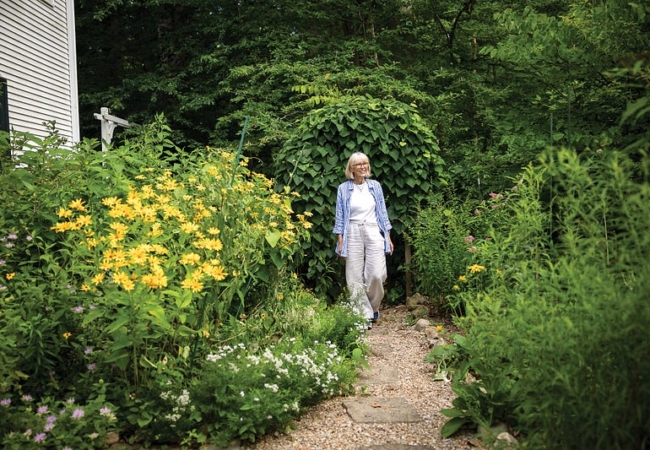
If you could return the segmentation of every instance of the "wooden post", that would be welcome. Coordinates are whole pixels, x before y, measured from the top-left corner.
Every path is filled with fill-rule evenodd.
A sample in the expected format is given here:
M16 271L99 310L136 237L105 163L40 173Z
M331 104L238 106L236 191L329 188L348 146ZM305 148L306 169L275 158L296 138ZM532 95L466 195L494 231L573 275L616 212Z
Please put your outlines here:
M412 289L412 276L411 272L409 268L411 263L411 247L409 243L405 243L405 265L407 268L405 274L405 279L406 287L405 285L406 294L407 299L413 295Z
M109 114L109 109L106 107L102 107L99 114L95 113L94 117L101 121L101 131L102 151L106 151L112 140L114 130L117 125L121 126L125 128L129 128L134 125L125 120Z

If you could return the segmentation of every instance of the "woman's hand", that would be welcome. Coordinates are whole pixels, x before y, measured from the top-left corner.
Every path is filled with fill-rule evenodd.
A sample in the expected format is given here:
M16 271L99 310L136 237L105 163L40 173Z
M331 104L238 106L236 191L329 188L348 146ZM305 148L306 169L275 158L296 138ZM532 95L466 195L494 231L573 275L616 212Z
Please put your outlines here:
M394 244L393 244L391 239L389 235L388 239L390 248L390 253L389 253L392 257L392 255L394 251Z

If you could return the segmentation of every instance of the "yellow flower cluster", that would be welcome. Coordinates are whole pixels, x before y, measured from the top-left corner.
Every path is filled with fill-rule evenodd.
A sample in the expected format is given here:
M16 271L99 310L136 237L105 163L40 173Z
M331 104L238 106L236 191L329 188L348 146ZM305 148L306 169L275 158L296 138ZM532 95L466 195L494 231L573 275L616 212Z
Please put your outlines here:
M230 186L234 155L221 152L221 163L204 164L199 174L189 176L183 181L175 180L169 170L153 175L154 169L145 170L137 176L124 197L114 196L104 197L101 202L105 208L94 218L88 214L83 200L77 198L58 210L58 215L62 220L51 228L57 232L77 232L81 235L80 248L94 256L96 267L85 283L87 289L97 288L106 283L111 283L125 291L133 291L139 288L157 289L178 287L197 293L219 282L249 270L248 264L264 264L265 257L262 253L268 239L275 251L292 252L311 225L307 218L312 214L308 212L294 216L299 220L292 221L293 211L288 197L271 191L273 183L262 175L242 171L249 175L249 179ZM228 271L226 267L236 265L239 270ZM224 240L229 247L224 250ZM246 160L239 166L246 167Z

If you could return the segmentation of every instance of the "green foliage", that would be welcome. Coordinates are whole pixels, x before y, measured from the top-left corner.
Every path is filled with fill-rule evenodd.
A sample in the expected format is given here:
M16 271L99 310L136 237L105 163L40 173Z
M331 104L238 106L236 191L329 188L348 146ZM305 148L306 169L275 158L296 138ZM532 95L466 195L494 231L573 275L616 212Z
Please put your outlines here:
M298 191L301 196L295 207L312 214L313 229L309 246L304 247L308 263L307 274L308 278L318 283L317 292L326 292L331 286L333 243L331 232L334 223L336 190L339 184L345 180L342 175L350 155L357 150L363 152L370 157L373 176L379 180L383 188L391 221L397 234L401 233L408 222L410 205L425 198L429 191L440 185L443 171L443 162L437 153L438 148L434 136L421 120L414 107L395 101L375 99L371 97L344 97L311 112L299 125L293 138L286 143L276 160L276 171L279 175L278 182Z
M540 167L528 169L517 191L512 194L506 207L511 217L510 221L495 229L492 240L480 246L474 258L482 264L483 284L462 294L467 306L467 316L460 321L468 336L461 342L457 342L461 362L452 387L460 398L452 415L484 425L504 420L520 431L531 448L643 448L648 432L650 384L639 375L648 371L648 343L645 337L650 313L646 300L650 280L645 261L650 246L647 172L621 154L600 154L579 158L574 151L547 152ZM540 201L546 188L554 193L551 205ZM477 380L472 383L464 376L470 370Z
M247 441L255 441L256 436L287 426L293 418L297 416L303 407L325 398L348 391L355 376L354 366L339 355L336 345L332 343L291 338L282 340L275 345L254 353L243 346L224 346L207 355L202 369L201 382L191 393L212 441L225 447L237 438Z
M435 300L441 312L454 312L459 315L463 315L464 307L462 297L458 295L478 282L479 276L474 274L470 265L473 255L484 244L491 240L491 230L508 220L508 216L503 207L507 202L507 195L491 192L487 198L479 202L472 200L458 201L452 194L448 194L446 199L440 194L431 195L428 199L427 206L417 212L413 224L408 231L408 239L414 249L411 268L413 272L417 291Z
M103 440L107 432L115 429L116 420L115 407L106 401L105 395L106 385L100 382L94 387L98 395L86 402L79 402L73 397L58 401L51 398L45 398L37 400L28 395L23 395L13 407L10 399L5 397L0 408L0 414L3 424L3 428L10 429L14 432L4 436L2 442L4 449L19 449L40 447L49 448L65 448L94 449L104 447Z
M190 406L186 394L209 380L202 368L204 357L223 345L246 346L254 356L276 347L279 340L295 343L280 348L297 359L308 352L306 342L326 342L308 355L326 378L307 380L298 369L290 373L278 394L303 405L344 388L352 380L355 365L363 360L359 318L343 307L325 308L301 285L292 269L298 261L293 257L308 236L306 215L293 213L290 192L274 193L272 181L247 169L247 159L237 160L231 151L207 149L190 154L182 153L169 139L171 131L160 116L155 124L143 128L138 136L107 152L96 152L94 142L85 142L73 151L60 149L56 133L44 140L16 135L12 142L15 156L2 165L0 200L7 206L0 211L0 277L1 382L0 435L11 448L43 440L47 443L96 446L92 439L102 439L109 428L119 430L122 436L136 442L203 442L240 429L238 411L225 414L236 421L196 431L202 414L217 416L223 412L212 405ZM30 395L37 404L51 408L74 396L87 418L60 416L67 433L65 438L29 405ZM253 415L240 436L251 440L269 429L263 423L267 417Z

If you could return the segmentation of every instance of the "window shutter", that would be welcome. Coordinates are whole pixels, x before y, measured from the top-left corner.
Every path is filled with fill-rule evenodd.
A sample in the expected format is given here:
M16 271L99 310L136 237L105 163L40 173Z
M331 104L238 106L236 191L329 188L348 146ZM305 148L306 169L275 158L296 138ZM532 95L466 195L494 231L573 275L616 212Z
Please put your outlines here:
M8 101L7 84L7 80L0 78L0 131L10 132L9 125Z

